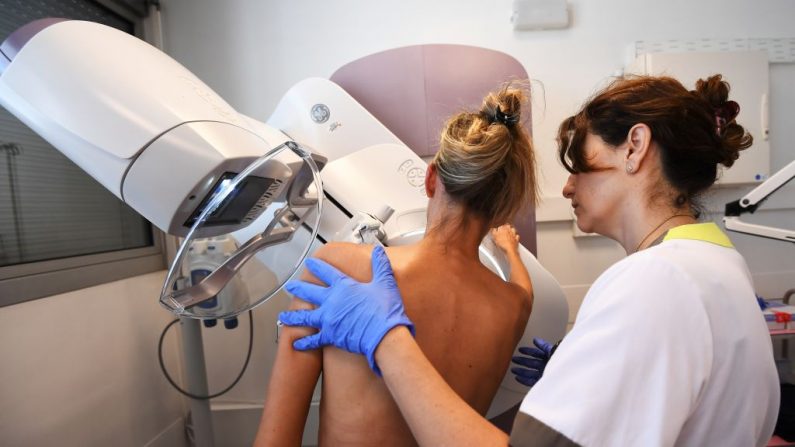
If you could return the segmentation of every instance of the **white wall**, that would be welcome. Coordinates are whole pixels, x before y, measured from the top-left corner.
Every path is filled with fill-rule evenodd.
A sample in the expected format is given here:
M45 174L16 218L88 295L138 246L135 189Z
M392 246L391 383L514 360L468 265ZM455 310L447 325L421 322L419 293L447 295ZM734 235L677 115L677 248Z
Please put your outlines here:
M250 0L164 0L162 6L165 50L195 73L241 111L265 121L284 92L295 82L310 76L328 77L343 64L366 55L394 47L430 43L457 43L497 49L517 58L536 82L533 113L534 138L541 165L543 195L547 198L540 211L556 220L566 206L558 198L567 174L558 164L554 139L559 121L576 111L585 99L629 61L631 44L638 40L655 41L673 39L795 37L795 3L789 0L756 1L752 0L646 1L631 0L569 1L572 18L570 27L563 30L514 32L509 22L512 1L451 0L386 2L355 0L282 2ZM562 283L572 305L572 318L588 286L607 267L625 254L616 244L601 237L572 238L571 221L553 221L539 223L539 259ZM733 239L756 275L758 292L768 296L781 296L786 289L795 286L795 260L789 244L732 234ZM773 172L795 157L795 75L795 64L771 64L771 155ZM773 211L759 212L753 218L795 228L795 185L790 185L767 205ZM725 202L740 197L748 187L717 192L717 197L707 201L711 216L719 218Z
M171 389L160 372L157 360L157 341L163 327L173 317L156 302L164 277L163 271L6 307L0 309L0 444L4 446L143 446L184 446L183 416L185 412L179 395ZM165 345L167 364L175 370L171 373L179 378L177 336L170 336Z

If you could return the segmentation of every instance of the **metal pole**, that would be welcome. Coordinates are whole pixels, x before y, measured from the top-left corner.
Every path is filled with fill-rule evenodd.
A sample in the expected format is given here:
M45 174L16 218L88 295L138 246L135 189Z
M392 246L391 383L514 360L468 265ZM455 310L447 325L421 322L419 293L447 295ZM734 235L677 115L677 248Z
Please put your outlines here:
M183 340L183 355L187 387L187 391L194 395L205 396L209 394L207 381L200 320L181 317L180 322ZM190 398L190 410L195 447L214 447L214 436L209 399L200 400Z

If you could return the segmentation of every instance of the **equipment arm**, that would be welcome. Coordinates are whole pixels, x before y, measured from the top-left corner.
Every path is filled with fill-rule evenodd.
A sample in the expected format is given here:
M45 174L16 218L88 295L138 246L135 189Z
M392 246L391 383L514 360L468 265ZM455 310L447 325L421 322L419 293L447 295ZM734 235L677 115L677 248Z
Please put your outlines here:
M795 242L795 230L778 228L756 224L747 223L740 220L739 216L747 212L754 213L760 204L776 191L792 179L795 175L795 161L793 161L743 197L739 200L726 204L724 222L727 230L780 240L791 242Z

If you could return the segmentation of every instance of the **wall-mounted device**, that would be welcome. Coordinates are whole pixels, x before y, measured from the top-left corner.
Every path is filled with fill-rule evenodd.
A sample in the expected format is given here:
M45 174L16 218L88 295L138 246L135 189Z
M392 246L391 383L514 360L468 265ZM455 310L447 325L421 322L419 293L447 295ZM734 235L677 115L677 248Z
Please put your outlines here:
M560 29L569 27L569 14L567 0L514 0L512 6L511 22L514 29L519 31L532 30Z

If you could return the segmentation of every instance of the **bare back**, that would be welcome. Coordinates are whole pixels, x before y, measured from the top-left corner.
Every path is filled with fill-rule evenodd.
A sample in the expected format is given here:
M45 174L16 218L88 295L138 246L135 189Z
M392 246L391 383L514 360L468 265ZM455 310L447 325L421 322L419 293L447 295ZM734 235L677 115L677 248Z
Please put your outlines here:
M415 324L417 342L429 360L456 392L481 414L485 414L506 372L514 349L522 334L530 314L530 299L522 289L501 279L476 260L425 251L414 245L387 249L407 314ZM372 372L364 358L332 347L323 349L323 377L319 440L321 445L376 445L380 447L417 445L383 381ZM334 243L325 247L317 255L356 280L369 281L372 277L370 263L371 246Z

